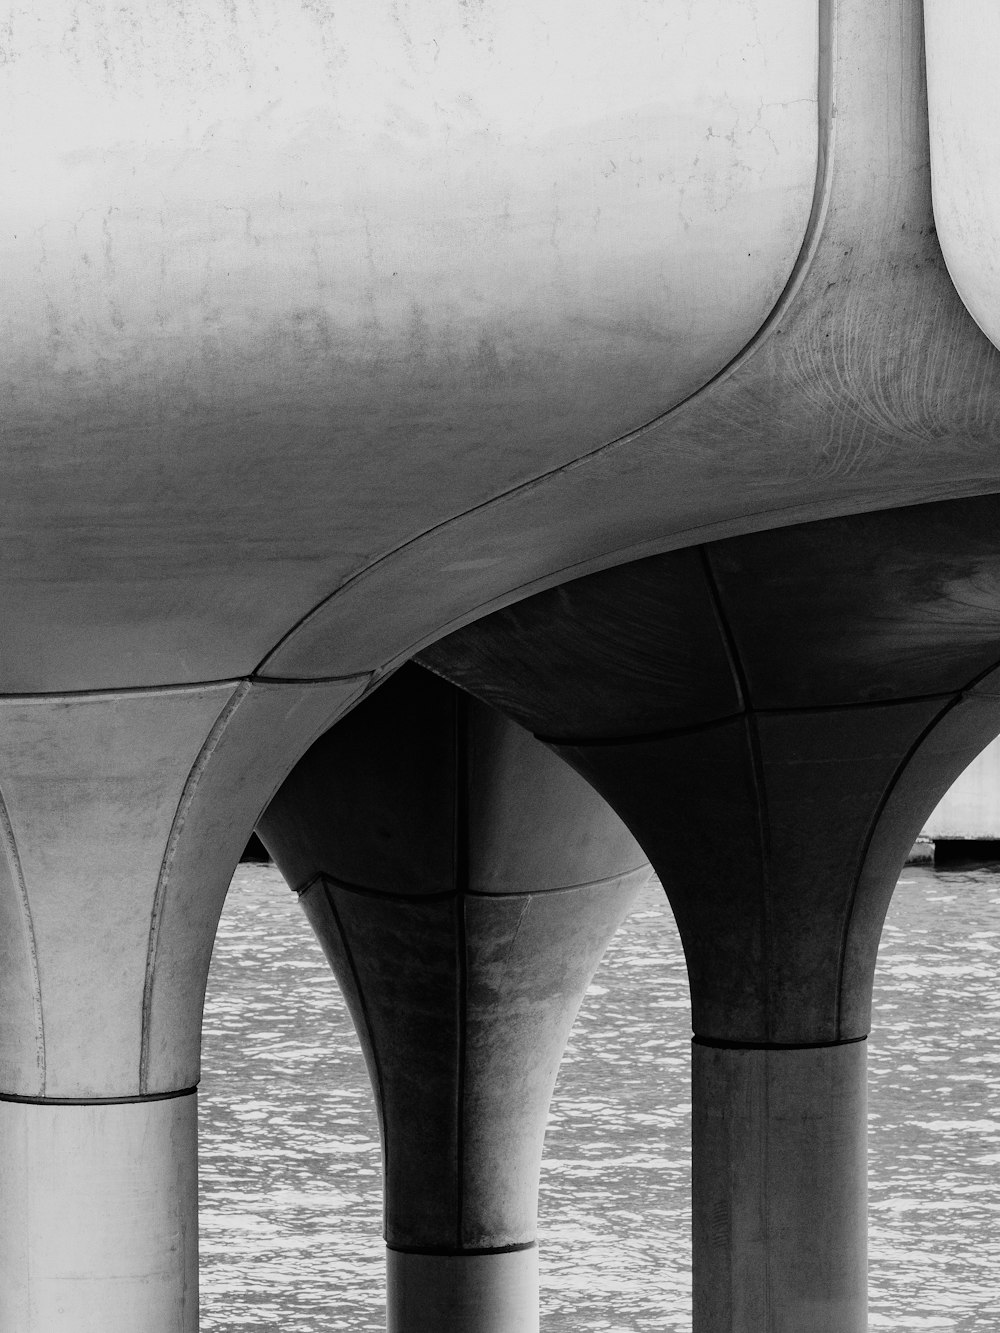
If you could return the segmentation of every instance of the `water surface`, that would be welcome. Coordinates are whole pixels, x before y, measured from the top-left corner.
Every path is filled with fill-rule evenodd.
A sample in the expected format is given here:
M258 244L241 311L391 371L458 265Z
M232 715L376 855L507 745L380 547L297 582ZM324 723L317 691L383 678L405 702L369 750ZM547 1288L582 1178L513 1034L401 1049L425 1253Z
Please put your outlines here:
M241 865L233 882L213 960L206 1014L201 1101L202 1328L208 1333L322 1333L384 1329L378 1133L365 1067L340 995L296 902L273 867ZM871 1329L992 1330L1000 1323L1000 1204L994 1186L1000 1164L1000 985L1000 868L942 873L908 867L900 881L882 940L870 1052ZM679 943L662 891L652 883L611 945L585 1001L558 1082L547 1136L540 1205L542 1325L546 1333L690 1333L689 1148L689 1004Z

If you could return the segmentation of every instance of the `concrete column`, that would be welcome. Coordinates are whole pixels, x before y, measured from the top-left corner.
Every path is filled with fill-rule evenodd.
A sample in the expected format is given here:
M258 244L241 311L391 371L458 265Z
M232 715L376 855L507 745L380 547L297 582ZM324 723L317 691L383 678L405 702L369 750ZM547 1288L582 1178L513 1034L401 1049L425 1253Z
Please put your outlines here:
M0 1328L41 1333L126 1333L195 1333L198 1327L196 1097L193 1091L180 1096L132 1102L0 1102Z
M539 1328L537 1246L488 1254L441 1255L410 1253L387 1248L387 1333L411 1333L418 1329L436 1329L444 1333L536 1333Z
M196 1107L202 1003L216 924L239 853L260 810L302 750L363 687L363 682L318 686L264 686L234 681L184 688L0 699L0 1328L11 1333L194 1333L198 1325Z
M383 1132L388 1329L405 1333L534 1333L539 1328L536 1225L538 1178L548 1105L565 1043L593 971L650 869L632 837L591 788L522 729L412 665L400 673L318 742L291 774L257 827L301 902L347 998L368 1063Z
M525 600L470 625L421 653L424 664L530 727L588 779L627 823L656 868L673 910L687 958L695 1038L695 1195L696 1333L851 1333L864 1327L863 1062L880 931L905 855L940 795L1000 728L996 600L992 595L998 512L996 498L866 514L762 532L620 566ZM850 109L837 97L839 127Z
M791 1049L731 1047L695 1041L692 1048L692 1134L694 1333L865 1333L867 1315L866 1042Z

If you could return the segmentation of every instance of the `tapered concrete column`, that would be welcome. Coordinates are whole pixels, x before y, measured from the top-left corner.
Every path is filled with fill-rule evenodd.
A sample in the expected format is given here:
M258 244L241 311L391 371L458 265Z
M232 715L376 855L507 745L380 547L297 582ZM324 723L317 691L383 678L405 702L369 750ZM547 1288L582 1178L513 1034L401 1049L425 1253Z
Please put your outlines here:
M11 1333L195 1333L198 1327L196 1105L202 1001L215 930L231 875L255 818L298 755L365 683L289 687L233 681L185 688L0 699L0 1328Z
M301 902L344 992L368 1061L383 1133L388 1328L397 1333L532 1333L539 1328L536 1225L538 1178L548 1105L562 1053L580 1002L605 947L649 872L644 856L616 816L574 772L518 727L417 667L407 667L320 740L293 771L257 828Z
M693 1042L692 1135L694 1333L806 1333L865 1333L867 1316L866 1042L797 1049L736 1048L702 1043Z
M938 798L1000 727L996 532L1000 506L995 497L790 527L646 560L566 585L472 624L420 655L429 666L528 725L596 786L628 824L657 869L676 918L687 961L694 1033L695 1333L851 1333L864 1327L864 1040L870 1029L873 978L882 923L906 853Z

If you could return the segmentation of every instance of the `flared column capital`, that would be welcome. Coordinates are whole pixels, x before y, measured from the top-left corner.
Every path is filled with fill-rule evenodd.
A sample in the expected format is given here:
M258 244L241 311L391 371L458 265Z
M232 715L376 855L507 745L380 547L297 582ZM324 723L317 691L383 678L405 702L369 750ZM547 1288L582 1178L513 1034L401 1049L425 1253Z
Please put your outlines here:
M257 816L289 767L320 730L362 692L363 681L306 686L230 681L198 686L55 696L7 696L0 703L0 1096L83 1099L146 1096L190 1087L197 1082L201 1008L215 928L233 870Z

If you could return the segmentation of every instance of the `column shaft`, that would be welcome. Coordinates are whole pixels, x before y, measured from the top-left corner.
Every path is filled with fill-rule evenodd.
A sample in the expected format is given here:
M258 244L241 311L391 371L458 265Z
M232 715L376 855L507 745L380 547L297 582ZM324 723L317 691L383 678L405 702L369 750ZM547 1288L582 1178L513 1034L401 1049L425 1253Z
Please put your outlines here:
M409 1333L416 1329L432 1329L438 1333L539 1333L537 1247L492 1254L430 1255L387 1250L387 1333Z
M0 1100L0 1329L22 1333L195 1333L198 1328L196 1095L190 1094L173 1098L129 1103L71 1105Z
M786 1050L717 1048L693 1043L692 1191L693 1202L694 1333L863 1333L867 1326L866 1281L866 1042Z

